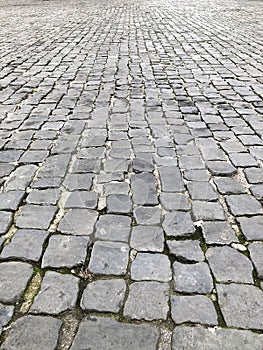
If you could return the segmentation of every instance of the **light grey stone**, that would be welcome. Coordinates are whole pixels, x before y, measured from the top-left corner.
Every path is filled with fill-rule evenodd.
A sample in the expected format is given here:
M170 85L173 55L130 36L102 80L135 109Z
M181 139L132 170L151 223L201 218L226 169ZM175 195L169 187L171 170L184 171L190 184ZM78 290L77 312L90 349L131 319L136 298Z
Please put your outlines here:
M14 311L14 306L8 305L0 304L0 335L1 335L3 327L8 324L8 323L11 319L13 315Z
M218 221L207 221L202 223L203 233L205 241L208 244L229 244L233 242L239 242L237 236L236 236L234 231L228 222Z
M132 203L131 199L129 195L121 194L114 194L107 197L107 212L110 213L119 213L126 214L131 212L132 210Z
M83 236L90 235L94 232L94 227L98 217L98 213L95 211L88 209L69 209L71 210L67 211L65 215L60 222L58 227L58 231L60 231L60 232L77 236L81 235Z
M163 229L157 226L143 226L139 225L141 226L135 226L132 230L130 242L130 246L138 251L143 251L162 252L164 248L164 234Z
M247 240L263 240L263 216L254 216L250 217L238 217L237 220L239 222L241 229L242 233L243 233Z
M223 178L215 178L214 181L220 193L225 195L226 194L237 194L246 193L246 189L240 184L238 182L231 178L225 177L221 177Z
M138 225L156 225L160 224L161 218L161 212L159 208L157 207L150 207L144 206L146 207L141 206L140 207L136 207L134 210L134 213L135 219Z
M78 208L95 209L97 206L98 199L98 195L96 192L84 191L76 191L72 193L71 193L65 204L65 208Z
M15 169L15 170L12 174L8 180L5 185L5 189L6 191L19 190L25 190L32 180L38 168L37 166L33 165L22 165Z
M179 241L171 240L167 240L167 244L169 249L170 254L180 259L185 259L185 260L193 262L198 262L206 260L204 254L199 244L200 242L197 240L187 240Z
M184 191L184 187L182 179L182 176L178 167L174 166L163 166L159 168L159 172L162 190L164 192L180 192Z
M226 197L226 200L231 212L235 215L240 216L244 215L248 215L263 214L262 206L261 205L255 198L250 195L246 194L242 194L240 195L231 195Z
M224 212L221 206L218 202L195 201L194 201L192 202L193 214L196 220L203 220L207 221L214 220L225 220L225 217Z
M12 224L12 220L13 216L12 213L5 211L0 211L0 224L1 222L0 229L0 234L5 234L11 225Z
M90 190L92 185L92 181L94 176L93 174L67 174L63 183L67 190L71 191L78 190Z
M37 229L44 229L42 230L48 229L52 221L57 210L57 207L53 206L30 205L25 205L22 209L22 210L19 214L16 220L16 226L20 228Z
M158 203L157 194L156 181L154 176L150 173L143 173L141 174L136 174L132 175L131 180L132 199L135 204L140 205L157 205Z
M250 256L255 266L257 273L258 277L262 279L263 277L263 243L255 242L254 242L250 244L249 247Z
M24 192L20 191L9 191L7 192L1 192L0 195L0 210L10 210L14 211L17 210L22 201L24 194Z
M181 237L188 236L192 235L195 231L194 227L193 222L189 213L179 212L175 212L177 213L167 213L164 218L162 225L166 235L176 237Z
M56 189L50 189L38 190L36 189L29 193L29 194L26 200L28 202L26 203L35 204L51 204L56 205L60 195L60 190Z
M96 225L95 236L97 238L101 240L128 242L130 234L131 226L131 220L130 218L126 216L108 214L106 215L101 215Z
M172 193L164 192L160 194L160 201L163 208L167 210L177 210L186 211L190 210L190 205L188 196L184 194L178 193Z

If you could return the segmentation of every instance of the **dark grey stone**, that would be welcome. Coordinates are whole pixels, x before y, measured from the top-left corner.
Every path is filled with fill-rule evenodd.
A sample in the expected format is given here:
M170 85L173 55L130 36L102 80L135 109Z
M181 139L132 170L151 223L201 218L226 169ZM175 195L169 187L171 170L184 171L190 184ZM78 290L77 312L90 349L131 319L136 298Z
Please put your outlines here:
M125 281L121 279L116 279L114 280L98 280L88 284L83 293L80 305L82 309L87 310L91 310L103 312L107 312L118 313L123 304L124 299L125 295L126 287Z
M203 182L193 181L195 182L189 182L187 185L190 195L193 201L194 200L198 200L215 201L218 199L218 196L214 190L210 183L201 181Z
M92 251L90 260L88 268L91 272L96 274L115 275L125 275L128 263L129 253L129 247L126 243L115 242L97 241L94 245Z
M20 229L22 230L18 230L12 238L11 242L5 246L1 254L1 258L20 258L28 260L38 261L41 256L44 242L48 235L48 231L38 230L26 230Z
M40 163L44 161L47 157L49 153L48 151L40 150L27 150L22 156L19 161L20 163L29 164L36 163Z
M2 350L12 350L16 349L23 350L35 350L36 348L39 350L55 349L57 347L60 329L62 325L62 321L51 317L42 316L38 316L29 315L20 318L13 323L12 327L5 340L2 346Z
M6 326L11 319L13 315L14 311L14 306L8 305L0 304L0 335L1 335L3 327Z
M173 333L172 350L197 350L195 349L204 350L241 350L239 349L248 350L262 350L263 335L254 333L250 331L244 330L229 329L221 328L217 328L209 329L201 327L176 327Z
M65 204L65 208L80 208L95 209L97 206L98 199L98 195L96 192L82 191L77 191L71 193Z
M194 296L171 296L171 313L173 321L177 324L179 324L187 322L196 323L215 326L218 324L217 319L217 314L213 305L212 301L208 298L204 296L200 295L196 295Z
M97 212L89 209L69 209L71 210L67 211L65 215L60 222L58 229L60 232L68 234L77 235L75 236L81 235L85 236L86 235L90 235L93 233L95 224L97 220L98 214Z
M169 283L165 283L146 281L148 282L135 282L129 286L129 292L127 300L125 304L124 311L124 316L133 319L144 320L148 320L148 321L161 319L165 320L169 309L168 305L169 295Z
M77 159L74 163L72 169L72 173L84 174L89 173L97 173L100 171L101 167L101 160L96 158L91 158L87 159Z
M48 246L44 254L42 262L42 267L46 267L50 266L59 268L60 267L68 267L70 268L76 265L80 264L84 262L87 254L87 249L90 242L89 237L79 237L59 235L52 235L49 240Z
M262 206L261 205L255 198L250 195L246 194L242 194L240 195L231 195L226 197L226 201L232 213L237 216L248 215L263 214Z
M129 195L121 194L114 194L107 197L107 212L110 213L119 213L126 214L131 212L132 210L132 203L131 199Z
M71 350L78 350L86 348L88 346L90 350L106 349L109 350L133 350L137 349L152 350L156 349L159 333L157 329L152 327L149 325L139 325L123 323L118 322L114 319L98 317L91 317L89 316L82 321L72 345Z
M263 277L263 245L262 243L254 242L250 244L249 247L250 256L256 269L258 277L262 279Z
M166 255L158 253L153 254L147 253L138 253L135 259L131 265L131 277L133 280L140 281L144 280L145 281L149 280L154 281L165 282L169 282L172 278L172 273L169 259Z
M262 330L263 324L263 316L262 312L263 306L263 294L262 290L252 285L236 284L217 284L216 287L218 294L218 302L222 312L223 316L228 327L232 327L248 329L255 329Z
M178 210L185 211L190 210L190 204L188 196L184 194L178 193L172 193L164 192L160 194L160 201L163 208L167 210Z
M34 190L31 192L29 194L26 200L28 202L26 203L35 204L51 204L56 205L57 202L60 196L60 190L58 189L46 189L42 190Z
M206 164L208 168L208 170L213 174L211 175L231 176L236 172L236 168L232 165L229 163L225 161L207 161Z
M243 186L233 179L231 178L224 177L220 178L215 178L214 181L217 187L219 192L222 194L239 194L246 193L246 189Z
M53 155L48 157L42 167L41 166L38 173L38 177L48 177L53 178L60 177L64 177L67 170L68 165L71 158L71 155L67 154L63 154L59 155Z
M24 192L20 191L9 191L7 192L1 192L0 195L0 210L13 210L13 211L17 210L22 201L24 194Z
M245 217L238 217L237 220L239 223L243 234L246 238L248 240L263 240L263 217L261 216L253 216L249 218Z
M195 232L195 228L194 227L193 222L189 213L179 212L175 212L177 213L167 213L164 218L162 225L166 235L175 237L188 236L194 233Z
M209 248L206 253L206 257L207 259L213 274L217 282L234 282L249 283L253 283L253 279L252 274L253 270L253 266L250 260L243 254L232 248L227 246L217 247Z
M11 226L12 222L13 215L9 212L1 211L0 214L0 224L1 222L0 229L0 234L5 234L9 228Z
M157 205L158 203L157 194L156 181L154 176L150 173L143 173L141 174L135 174L131 176L131 181L132 199L135 204L142 205Z
M0 287L0 301L10 303L12 303L18 300L24 291L30 278L33 274L33 270L32 266L26 263L18 262L4 262L0 264L0 278L1 282Z
M199 244L200 242L197 240L189 240L179 241L171 240L167 240L167 244L169 249L170 254L180 259L184 259L188 261L195 262L205 261L205 257L203 252Z
M212 220L225 220L225 217L224 212L222 208L218 202L212 202L198 201L194 201L192 202L193 214L196 220L203 220L207 221Z
M180 192L184 191L184 186L181 173L178 167L174 166L163 166L158 169L160 177L161 185L163 193L164 192Z
M173 266L174 274L174 290L177 292L192 293L203 294L207 294L211 292L213 288L213 282L208 265L204 262L200 262L195 264L183 264L178 262L174 262Z
M107 215L101 215L96 225L95 236L97 238L101 240L128 242L130 234L131 228L131 220L128 216L114 215L109 214Z
M143 251L162 252L164 248L164 234L163 229L157 226L135 226L132 230L130 242L130 246L138 251Z
M67 174L65 179L63 183L67 190L71 191L78 190L85 190L89 191L91 188L92 184L93 174Z
M201 157L202 156L197 155L187 156L183 155L179 157L179 165L181 169L187 170L191 170L196 169L194 170L200 169L204 169L205 167L204 162Z
M206 170L196 170L192 169L194 170L188 170L184 171L184 178L189 181L201 181L208 182L210 178L210 175L208 171Z
M20 228L46 229L50 226L51 222L53 219L57 209L57 207L53 206L30 205L25 205L22 209L22 210L19 214L16 220L16 226Z
M72 309L76 306L76 304L78 293L78 287L79 279L71 275L61 274L51 271L47 271L41 284L41 287L39 292L34 299L33 305L31 306L30 311L32 313L40 313L53 314L55 315L67 310Z
M157 207L150 207L144 206L146 207L141 206L140 207L136 207L134 210L134 216L136 221L138 225L156 225L160 224L161 218L161 210Z
M208 244L229 244L233 242L239 242L237 237L235 234L235 232L229 224L228 222L218 221L207 221L202 224L203 229L203 233L205 241Z

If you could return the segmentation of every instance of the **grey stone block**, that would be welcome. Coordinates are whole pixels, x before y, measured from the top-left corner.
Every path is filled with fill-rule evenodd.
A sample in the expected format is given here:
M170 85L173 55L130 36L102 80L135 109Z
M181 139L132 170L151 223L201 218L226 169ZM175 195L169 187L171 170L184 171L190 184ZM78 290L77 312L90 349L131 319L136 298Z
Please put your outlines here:
M107 215L101 215L96 225L95 236L97 238L101 240L128 242L130 234L131 226L131 220L130 218L126 216L106 214Z
M0 224L1 222L0 229L0 234L5 234L9 228L11 226L13 217L12 213L5 211L1 211L0 214Z
M160 224L161 218L161 210L157 207L150 207L144 206L146 207L141 206L140 207L136 207L134 210L134 216L136 221L138 225L156 225Z
M164 247L164 234L163 229L157 226L135 226L132 230L130 242L130 246L138 251L146 251L159 252L163 251Z
M193 201L194 200L198 200L215 201L218 199L218 196L214 190L210 183L201 181L200 182L196 181L192 182L189 182L187 185L190 195Z
M65 208L78 208L95 209L97 206L98 199L98 195L96 192L84 191L76 191L72 193L71 193L65 204Z
M181 173L178 167L168 166L164 166L159 168L159 172L162 189L163 192L180 192L184 191L184 187Z
M167 244L169 249L169 253L180 259L184 259L188 261L195 262L205 261L205 257L203 252L199 244L200 242L197 240L187 240L181 241L167 240Z
M250 256L255 266L257 273L258 277L262 279L263 277L263 245L262 243L254 242L249 245L249 248Z
M25 190L32 180L38 168L34 165L22 165L15 169L11 176L7 181L5 185L5 189L6 191L19 190Z
M218 202L195 201L194 201L192 202L193 214L196 220L202 220L206 221L215 220L225 220L225 217L224 212L221 206Z
M142 205L157 205L158 203L157 194L156 181L154 176L150 173L141 173L143 174L138 174L132 175L131 180L132 199L135 204Z
M261 216L253 216L251 217L238 217L237 220L239 222L241 229L242 233L243 233L247 240L263 240L263 217Z
M94 176L93 174L67 174L63 183L67 190L71 191L78 190L90 190L92 185L92 180Z
M244 170L245 175L249 183L252 184L262 183L263 181L263 169L261 168L249 168Z
M131 199L129 195L121 194L114 194L107 197L107 212L110 213L119 213L126 214L131 212L132 210L132 203Z
M48 229L53 219L57 209L57 207L53 206L30 205L25 205L22 209L22 210L19 214L16 220L16 226L20 228L45 229L43 230Z
M9 191L7 192L1 192L0 195L0 210L10 210L14 211L17 210L22 201L24 194L24 192L20 191Z
M26 200L28 202L26 203L35 204L45 204L56 205L57 202L60 196L60 190L58 189L50 189L38 190L36 189L29 193L29 194Z
M212 175L231 176L236 172L236 168L232 165L229 163L225 161L207 161L206 164L208 168L208 169L212 174Z
M67 211L65 215L60 222L58 228L59 231L63 233L75 235L76 236L81 235L85 236L86 235L90 235L94 232L94 227L98 217L98 213L95 211L88 209L69 209L71 210Z
M179 212L175 213L167 213L164 218L162 225L166 235L175 237L188 236L194 233L195 232L195 228L194 227L193 222L189 213Z
M231 178L224 177L220 178L215 178L214 181L220 193L225 195L226 194L239 194L246 193L246 189L243 186L233 179Z
M0 335L1 335L3 327L6 326L11 319L13 315L14 311L14 306L8 305L0 304Z
M245 215L250 215L263 214L262 206L261 205L255 198L250 195L246 194L243 194L239 195L231 195L227 197L226 198L227 203L230 208L230 210L233 214L234 215L240 216Z
M160 194L160 201L163 208L167 210L175 210L186 211L190 210L190 204L188 196L184 194L178 193L172 193L164 192Z

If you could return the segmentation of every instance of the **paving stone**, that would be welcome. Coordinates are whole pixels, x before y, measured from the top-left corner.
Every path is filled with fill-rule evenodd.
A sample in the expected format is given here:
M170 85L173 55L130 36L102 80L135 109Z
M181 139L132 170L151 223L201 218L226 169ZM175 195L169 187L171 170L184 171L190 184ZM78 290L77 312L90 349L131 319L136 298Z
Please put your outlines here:
M0 210L13 210L13 211L17 210L22 201L24 194L24 192L20 191L9 191L7 192L1 192L0 195Z
M70 268L84 262L87 254L87 249L90 243L89 237L79 237L58 235L54 235L50 237L48 245L43 257L42 262L42 267L44 268L49 266L52 267L68 267Z
M138 225L156 225L160 224L161 216L161 212L159 208L157 207L150 207L144 206L146 207L139 206L141 207L136 207L134 210L134 216L136 221Z
M28 150L22 155L19 161L21 163L25 163L23 164L30 163L40 163L44 161L47 157L49 153L47 152L49 151L45 151L37 150L38 151L32 150Z
M249 247L250 256L256 269L258 277L262 279L263 277L263 245L262 243L254 242L250 244Z
M90 158L88 159L77 159L74 163L72 167L72 173L82 174L91 173L97 173L100 171L101 167L101 162L99 159L95 158L94 159Z
M184 187L182 179L182 176L178 167L172 166L163 166L158 169L160 177L161 185L163 193L164 192L180 192L184 191Z
M5 163L17 162L21 156L23 152L24 151L18 150L1 150L0 153L0 162L7 162Z
M26 230L20 229L22 230L18 230L12 238L11 242L5 246L1 254L1 258L20 258L28 260L38 261L41 256L44 242L48 235L48 231L38 230Z
M19 299L26 288L28 282L33 273L32 266L26 263L18 262L2 262L0 265L0 277L1 281L0 288L0 301L9 303L13 303Z
M258 164L254 157L251 154L247 153L232 153L228 156L235 167L241 167L245 168L246 167L250 167L257 166Z
M210 160L219 161L225 161L226 159L225 153L221 150L217 148L202 148L201 151L203 158L207 161L212 161Z
M87 310L91 310L103 312L109 312L118 313L123 304L124 299L125 295L126 287L125 281L121 279L116 279L114 280L98 280L88 284L83 293L80 305L82 309Z
M263 337L261 334L256 334L250 331L246 330L241 330L220 328L216 327L214 328L192 327L176 327L173 333L172 350L194 350L198 348L200 350L230 350L240 350L241 348L244 350L261 350Z
M92 174L67 174L65 179L63 183L67 190L71 191L78 190L85 190L89 191L91 189L93 176Z
M203 233L206 244L229 244L233 242L239 242L235 233L231 226L226 222L220 221L207 221L202 224L203 229Z
M223 316L228 327L233 327L247 329L262 329L263 321L262 308L263 310L263 291L260 289L252 285L236 284L217 284L216 287L218 294L218 302L222 312Z
M62 182L62 178L58 177L53 177L55 178L41 178L37 179L32 183L31 184L31 188L44 189L59 188Z
M38 177L50 177L48 178L64 177L71 157L69 154L63 154L59 155L53 155L48 157L42 167L41 166L38 173Z
M204 254L199 244L200 242L197 240L189 240L179 241L171 240L167 240L166 242L168 246L169 250L169 253L180 259L186 260L192 262L198 262L206 260Z
M213 305L212 301L208 298L204 296L200 295L190 296L175 296L171 295L171 313L173 321L177 324L179 324L187 322L203 324L208 325L212 325L216 326L218 324L217 319L217 314Z
M53 206L30 205L25 205L22 209L22 210L19 214L16 220L16 226L20 228L46 229L48 229L48 228L50 224L53 219L57 209L57 207Z
M128 242L130 234L131 228L131 219L126 216L107 214L99 217L99 219L96 225L95 236L97 238L101 240Z
M142 226L138 225L140 226L135 226L132 230L130 242L130 246L138 251L162 252L164 248L164 234L163 229L157 226Z
M194 264L183 264L178 262L174 262L173 266L174 276L174 290L177 292L189 293L206 294L210 293L213 287L213 282L207 263L201 262Z
M0 163L1 167L0 165L0 177L3 178L1 177L9 176L14 169L15 169L15 165L13 164L4 163Z
M165 320L169 309L168 305L169 295L169 284L165 283L146 281L148 282L135 282L129 286L129 292L127 300L124 307L124 316L132 319L145 320L156 320L161 319Z
M129 195L121 194L115 194L107 197L107 212L110 213L119 213L126 214L131 212L132 210L132 203L131 199Z
M231 176L236 172L236 168L232 165L229 163L225 161L208 161L207 160L206 165L208 169L212 174L213 175L218 176Z
M162 224L164 230L166 235L176 237L181 237L188 236L192 235L195 231L194 227L193 222L189 213L179 212L175 212L177 213L169 213L165 214L163 223Z
M164 192L160 194L160 201L163 208L167 210L178 210L185 211L190 210L190 205L188 196L184 194L178 193L172 193Z
M244 170L245 175L249 183L253 184L262 183L263 183L263 169L261 168L249 168Z
M0 224L1 222L0 229L0 235L3 234L5 234L11 225L12 223L12 219L13 217L11 213L6 211L0 211Z
M198 201L194 201L192 202L193 214L196 220L203 220L207 221L214 220L225 220L225 217L224 212L221 206L218 202L212 202Z
M136 153L136 155L134 159L133 160L133 168L134 172L150 172L154 170L153 160L152 159L152 155L148 153Z
M48 189L44 190L32 190L32 192L30 192L26 200L28 202L26 203L35 204L45 204L56 205L57 202L60 196L60 190L56 189Z
M55 315L67 310L72 309L76 306L76 304L78 293L78 287L79 279L71 275L62 274L51 271L47 271L42 281L40 290L34 299L33 305L31 306L30 311L32 313L42 313L51 314Z
M179 157L179 165L181 169L190 170L195 169L204 169L205 167L204 163L201 157L202 156L197 155L187 156L183 155Z
M113 275L125 275L128 263L129 253L129 249L128 245L124 243L116 242L97 241L94 245L92 251L90 260L88 268L91 272L96 274Z
M192 169L194 170L188 170L184 171L184 178L189 181L201 181L208 182L210 178L210 175L208 171L206 170L196 170Z
M246 194L242 194L240 195L231 195L226 197L226 201L232 213L237 216L248 215L262 214L263 212L261 205L255 198L250 195Z
M62 325L62 321L51 317L43 316L38 316L29 315L20 318L13 323L12 327L5 340L3 344L3 350L11 350L15 349L26 350L33 350L37 348L38 350L54 349L57 347L60 329Z
M224 177L220 178L215 178L214 181L217 187L219 192L222 194L241 194L246 193L246 189L243 186L233 179L231 178Z
M15 169L11 176L7 181L5 185L5 191L8 191L25 190L32 180L38 168L34 165L22 165Z
M8 305L0 304L0 336L2 332L4 326L6 326L11 319L13 315L14 311L14 306Z
M98 199L98 195L96 192L84 191L77 191L72 193L71 193L65 204L65 208L80 208L95 209L97 206Z
M193 201L194 200L199 200L214 201L218 199L218 197L212 186L209 183L205 182L201 182L196 181L192 182L189 182L187 185L190 195Z
M139 325L123 323L118 322L114 319L98 317L87 317L82 320L72 346L70 350L77 350L84 348L88 345L90 350L104 349L111 350L122 350L124 349L131 350L143 348L145 350L154 350L156 349L159 333L157 329L149 325Z
M142 205L157 205L158 203L157 195L156 182L155 177L150 173L143 173L141 174L135 174L131 176L131 181L132 199L135 204Z
M253 279L252 274L253 270L253 266L250 260L243 254L232 248L227 246L217 247L209 248L206 252L206 257L215 278L217 282L234 282L249 283L253 283Z
M169 282L172 278L172 273L169 259L166 255L158 253L153 254L147 253L138 253L131 265L131 279L138 281L142 281L142 280L146 281L151 280L149 281Z
M59 231L66 234L71 234L76 236L81 235L85 236L86 235L90 235L94 232L94 227L98 217L98 213L95 211L88 209L69 209L71 210L67 211L65 215L60 222L58 227L58 231Z
M262 201L263 199L263 184L256 184L258 185L254 185L250 187L250 190L257 200Z
M253 240L263 240L263 217L261 216L254 216L250 217L238 217L237 220L240 225L241 229L242 232L246 239L250 241Z
M128 195L129 191L129 184L125 182L115 182L117 183L112 182L114 183L109 183L104 185L104 195L107 196L113 194L124 194Z

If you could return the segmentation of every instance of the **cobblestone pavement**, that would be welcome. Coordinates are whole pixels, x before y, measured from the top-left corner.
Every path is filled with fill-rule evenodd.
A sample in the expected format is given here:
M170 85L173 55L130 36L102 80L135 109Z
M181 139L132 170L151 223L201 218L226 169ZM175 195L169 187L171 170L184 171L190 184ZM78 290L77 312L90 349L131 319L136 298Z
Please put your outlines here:
M263 350L263 220L261 203L263 198L263 67L262 56L263 2L244 0L145 0L79 1L1 0L0 5L0 184L0 345L3 350L87 349L92 350Z

